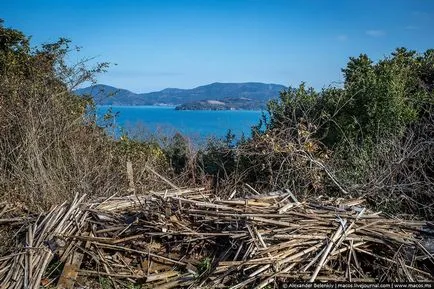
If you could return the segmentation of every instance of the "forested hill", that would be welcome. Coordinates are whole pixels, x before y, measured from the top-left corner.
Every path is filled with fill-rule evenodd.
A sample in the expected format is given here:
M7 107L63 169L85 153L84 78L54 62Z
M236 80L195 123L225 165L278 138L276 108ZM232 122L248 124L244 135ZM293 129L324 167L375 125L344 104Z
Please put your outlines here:
M100 84L76 90L75 93L79 95L91 95L98 105L170 105L188 107L196 109L195 103L208 103L210 106L200 106L200 109L212 109L213 104L227 103L226 109L261 109L271 99L278 98L279 94L285 87L283 85L248 82L250 83L214 83L190 89L169 88L155 92L137 94L127 90ZM243 104L239 108L238 104Z

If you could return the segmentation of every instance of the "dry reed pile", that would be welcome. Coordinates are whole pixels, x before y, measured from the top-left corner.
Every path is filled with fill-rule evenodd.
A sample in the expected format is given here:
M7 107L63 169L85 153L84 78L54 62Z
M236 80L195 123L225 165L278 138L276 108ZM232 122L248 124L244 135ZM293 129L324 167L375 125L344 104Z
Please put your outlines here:
M0 258L0 288L39 288L40 284L69 288L101 278L111 282L113 288L121 288L130 284L143 284L143 288L157 288L200 287L263 288L272 283L299 281L433 281L433 274L429 271L434 262L434 256L423 246L424 229L434 225L428 222L409 221L387 218L362 207L363 199L345 200L341 199L325 200L318 199L307 202L299 202L290 191L284 190L267 194L254 193L251 197L234 198L235 192L230 198L223 200L202 189L186 189L150 193L142 196L114 197L89 203L84 202L84 196L56 207L43 216L20 218L0 219L0 226L8 226L17 230L17 249L9 255ZM53 270L58 274L50 274L56 263L64 269Z

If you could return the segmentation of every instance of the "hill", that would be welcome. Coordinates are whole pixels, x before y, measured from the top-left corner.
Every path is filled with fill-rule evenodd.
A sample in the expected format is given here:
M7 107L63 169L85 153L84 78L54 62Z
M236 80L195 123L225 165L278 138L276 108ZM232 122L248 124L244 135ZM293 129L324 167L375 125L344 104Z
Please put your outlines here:
M79 95L91 95L98 105L169 105L180 106L181 109L213 109L216 107L221 107L218 109L259 109L263 108L267 101L273 98L277 98L280 92L285 88L284 85L250 82L248 83L214 83L190 89L169 88L159 91L154 92L137 94L127 90L100 84L76 90L75 93Z
M92 97L97 105L138 105L142 102L142 97L138 94L132 92L128 90L100 84L78 89L74 91L75 94L83 96L83 95L87 95Z

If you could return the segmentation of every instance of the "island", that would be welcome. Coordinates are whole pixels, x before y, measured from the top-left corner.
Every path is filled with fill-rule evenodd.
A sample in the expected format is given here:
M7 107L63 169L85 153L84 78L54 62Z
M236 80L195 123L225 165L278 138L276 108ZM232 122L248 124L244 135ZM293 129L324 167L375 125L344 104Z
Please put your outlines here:
M205 100L190 102L176 106L175 110L258 110L265 109L265 105L264 101L256 100L244 97L234 97L232 98L224 98L220 100Z

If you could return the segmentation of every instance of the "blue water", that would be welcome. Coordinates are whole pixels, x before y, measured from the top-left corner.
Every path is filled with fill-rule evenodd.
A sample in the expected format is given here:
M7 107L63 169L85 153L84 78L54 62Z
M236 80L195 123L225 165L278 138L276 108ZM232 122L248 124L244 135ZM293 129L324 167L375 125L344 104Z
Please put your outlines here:
M108 128L109 133L113 133L116 137L122 131L133 137L145 137L156 133L169 136L179 132L189 137L194 141L201 141L212 136L219 137L224 137L229 129L239 138L243 132L245 136L250 136L252 126L257 125L262 113L261 111L248 111L244 110L230 111L190 111L176 110L172 107L146 106L97 106L97 115L101 117L111 109L114 118L106 122L114 125L115 128Z

